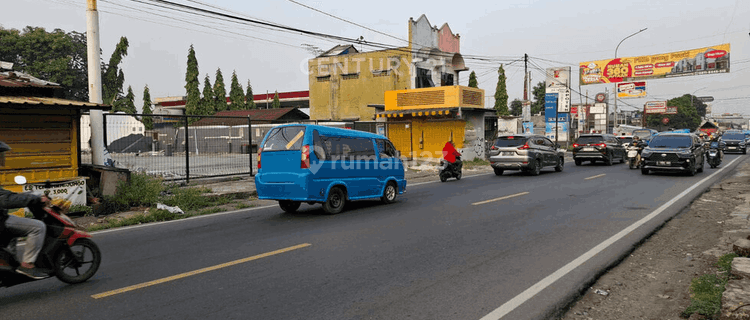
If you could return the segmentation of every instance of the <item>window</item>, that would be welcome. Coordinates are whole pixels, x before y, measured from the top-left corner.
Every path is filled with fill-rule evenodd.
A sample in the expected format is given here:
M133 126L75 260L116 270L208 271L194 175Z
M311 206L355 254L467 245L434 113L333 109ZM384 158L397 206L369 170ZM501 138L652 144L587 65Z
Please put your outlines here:
M389 70L372 70L373 77L378 77L389 76L391 73L391 71Z
M290 127L273 128L269 134L268 137L263 146L263 152L272 151L300 150L302 146L305 129L305 127L299 126L288 126Z
M342 74L342 78L343 80L347 80L358 79L359 75L359 73L352 73L348 74Z
M380 158L392 158L397 157L397 153L395 148L389 141L381 139L376 140L377 144Z
M441 73L441 86L450 86L454 85L454 79L453 77L454 75L450 73Z
M514 147L521 146L525 144L527 140L527 138L523 136L504 136L506 137L501 137L495 140L494 146L497 147Z
M417 74L415 84L416 82L416 88L422 88L435 87L434 83L432 80L431 71L427 69L419 68L417 68Z
M320 76L316 77L318 83L319 82L326 82L331 80L331 76L329 75L325 76Z
M315 146L319 145L322 149L321 151L327 160L363 160L369 158L375 159L375 150L371 139L367 138L359 138L341 137L327 136L319 135L319 143L314 142ZM318 151L316 149L316 156ZM313 138L315 141L315 136Z

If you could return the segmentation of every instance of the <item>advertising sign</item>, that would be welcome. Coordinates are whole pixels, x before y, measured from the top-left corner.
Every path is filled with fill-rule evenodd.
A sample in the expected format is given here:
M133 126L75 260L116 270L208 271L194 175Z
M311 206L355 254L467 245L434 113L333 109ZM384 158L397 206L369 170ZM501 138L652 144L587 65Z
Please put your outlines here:
M569 88L570 84L570 79L571 67L561 67L557 68L546 68L546 89L555 88ZM547 91L548 93L551 91Z
M662 114L666 112L667 110L666 101L650 101L645 103L645 113L648 114Z
M678 113L678 109L677 106L667 106L664 114L676 114Z
M45 194L45 191L49 191L48 196L51 200L60 199L64 200L71 205L86 205L86 183L84 178L79 178L73 180L61 182L52 182L50 188L46 188L46 183L29 184L23 185L23 191L41 196Z
M645 56L621 58L584 62L580 63L580 84L582 85L620 82L697 75L729 72L729 63L730 43L682 51Z
M617 89L617 98L639 98L646 97L646 81L640 81L638 82L631 82L619 83L616 85Z
M545 93L545 122L555 122L555 118L557 114L558 93Z
M525 133L529 133L533 134L534 132L534 127L533 122L523 122L523 132Z

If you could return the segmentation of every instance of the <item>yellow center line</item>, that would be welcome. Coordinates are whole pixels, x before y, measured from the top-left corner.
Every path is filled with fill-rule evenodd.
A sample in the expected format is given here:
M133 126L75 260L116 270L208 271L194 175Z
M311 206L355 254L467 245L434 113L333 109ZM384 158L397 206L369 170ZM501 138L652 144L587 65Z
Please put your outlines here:
M308 243L301 244L281 249L261 254L241 259L221 264L192 271L168 277L147 282L97 294L91 296L92 298L97 299L108 297L114 295L163 283L203 273L243 263L263 258L282 253L310 246L312 245Z
M597 178L602 177L607 175L605 174L600 174L598 175L585 178L585 180L588 180Z
M488 203L492 202L506 199L510 198L525 195L530 193L528 192L522 192L516 194L505 196L480 202L472 203L472 205L479 205Z

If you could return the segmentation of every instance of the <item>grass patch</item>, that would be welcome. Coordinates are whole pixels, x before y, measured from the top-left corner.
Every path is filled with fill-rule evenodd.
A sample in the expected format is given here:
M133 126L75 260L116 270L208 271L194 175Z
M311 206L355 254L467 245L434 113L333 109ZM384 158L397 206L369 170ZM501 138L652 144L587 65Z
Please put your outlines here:
M717 274L706 274L693 279L690 286L691 294L691 304L681 315L686 318L695 313L708 317L710 319L716 319L720 313L721 307L721 299L727 283L731 275L731 262L737 255L733 253L728 253L719 258L715 265L718 270Z
M489 161L479 158L474 158L473 160L467 161L463 161L463 166L469 168L477 167L488 166L490 165Z
M242 209L252 207L251 205L243 203L237 203L235 206L236 209Z

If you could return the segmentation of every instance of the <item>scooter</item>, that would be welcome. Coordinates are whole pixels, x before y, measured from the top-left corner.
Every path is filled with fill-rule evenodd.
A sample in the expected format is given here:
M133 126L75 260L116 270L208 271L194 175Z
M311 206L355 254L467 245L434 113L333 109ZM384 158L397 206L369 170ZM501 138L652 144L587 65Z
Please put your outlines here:
M35 218L43 221L47 227L43 247L34 265L50 277L54 276L65 283L72 284L84 282L93 276L99 268L101 261L101 254L97 245L90 239L91 235L86 232L66 215L60 212L60 208L53 206L49 207L29 207ZM8 287L37 280L18 273L14 270L20 265L20 261L17 257L16 250L16 239L13 235L5 234L0 234L0 287ZM25 184L26 179L19 175L16 179L17 184Z
M639 167L640 167L641 158L640 154L641 152L641 148L632 144L630 144L627 148L627 159L629 166L630 169L635 169Z
M447 181L447 179L452 178L456 178L456 180L460 180L462 176L462 162L460 162L461 158L456 156L456 164L452 164L448 162L443 159L442 158L440 162L439 173L440 181L443 182Z
M722 163L723 153L719 144L719 143L714 141L710 143L707 153L707 162L711 168L716 168Z

